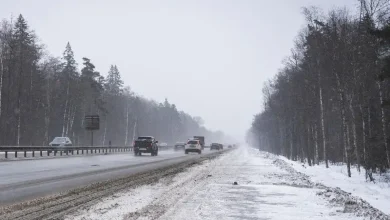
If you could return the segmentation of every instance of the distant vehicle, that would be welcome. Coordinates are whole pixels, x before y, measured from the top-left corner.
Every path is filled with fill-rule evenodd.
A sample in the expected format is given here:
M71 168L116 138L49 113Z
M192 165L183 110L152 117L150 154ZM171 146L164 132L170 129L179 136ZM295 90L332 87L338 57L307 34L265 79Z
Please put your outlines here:
M62 148L71 147L72 145L72 144L71 140L67 137L55 137L52 142L49 143L50 148L51 147ZM47 152L51 153L52 151L50 150Z
M197 139L192 139L194 140L190 140L186 143L185 148L185 154L188 154L190 152L198 152L196 153L201 154L202 152L202 147L199 140Z
M195 136L192 138L199 140L200 142L200 144L202 148L202 150L204 150L205 142L205 137L203 136Z
M221 144L217 143L212 143L210 147L210 150L222 150L222 148Z
M184 142L177 142L174 146L174 150L176 151L180 150L184 150L185 148L186 143Z
M55 137L52 142L49 143L49 146L54 147L61 147L72 146L72 144L71 140L67 137Z
M139 136L134 142L133 149L135 157L136 156L141 156L143 152L144 153L150 153L152 157L153 156L157 156L158 154L158 146L157 144L158 142L154 137L150 136Z
M169 145L166 143L162 143L158 144L160 147L167 147Z

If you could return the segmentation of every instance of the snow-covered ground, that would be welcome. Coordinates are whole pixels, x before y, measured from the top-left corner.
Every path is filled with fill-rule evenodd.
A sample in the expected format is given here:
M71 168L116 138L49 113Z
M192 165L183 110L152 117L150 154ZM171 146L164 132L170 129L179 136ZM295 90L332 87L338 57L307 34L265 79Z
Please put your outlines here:
M388 215L390 215L390 180L385 181L383 176L375 175L374 178L376 179L375 183L368 181L366 181L364 168L361 168L360 174L355 167L351 169L351 178L348 177L347 173L347 169L345 165L331 165L327 170L324 164L317 166L311 166L303 165L302 163L289 160L287 158L280 156L281 159L287 162L296 170L309 176L313 182L321 183L330 187L338 187L342 190L350 193L365 200L373 206Z
M93 206L75 213L67 218L83 220L98 219L164 219L168 220L175 219L275 219L311 219L377 219L370 216L357 216L353 209L348 209L347 205L336 203L331 203L330 198L337 198L337 194L330 190L323 187L318 187L303 175L295 171L286 163L275 156L249 148L241 147L216 159L203 162L201 165L192 166L175 176L169 176L162 179L156 184L143 186L125 191L103 199Z

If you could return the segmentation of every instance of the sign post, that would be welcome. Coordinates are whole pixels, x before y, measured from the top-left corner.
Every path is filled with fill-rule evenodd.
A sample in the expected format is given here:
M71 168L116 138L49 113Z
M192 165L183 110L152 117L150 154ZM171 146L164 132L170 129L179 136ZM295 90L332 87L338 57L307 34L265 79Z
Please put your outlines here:
M91 146L93 146L93 131L95 130L99 130L100 126L100 120L99 115L86 115L85 118L85 129L91 131Z

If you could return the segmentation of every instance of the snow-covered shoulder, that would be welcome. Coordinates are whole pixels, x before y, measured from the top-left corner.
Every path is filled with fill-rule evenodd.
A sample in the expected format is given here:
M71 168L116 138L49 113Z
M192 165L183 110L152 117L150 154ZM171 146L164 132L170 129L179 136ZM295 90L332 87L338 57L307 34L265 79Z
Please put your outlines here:
M335 188L337 187L353 195L361 198L369 203L376 208L388 215L390 215L390 183L389 179L390 174L381 176L378 174L374 176L377 181L374 182L366 181L364 169L359 173L356 169L351 169L352 176L348 178L346 166L339 164L330 164L328 169L323 164L312 166L308 166L299 162L292 161L282 156L278 157L292 166L296 170L309 176L313 182L320 183L326 186Z

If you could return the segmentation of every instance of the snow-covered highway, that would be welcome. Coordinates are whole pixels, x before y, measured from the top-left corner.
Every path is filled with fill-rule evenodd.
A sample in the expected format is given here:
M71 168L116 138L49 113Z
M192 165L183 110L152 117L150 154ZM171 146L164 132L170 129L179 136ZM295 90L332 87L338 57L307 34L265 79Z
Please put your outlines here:
M3 205L43 196L85 185L95 182L118 178L123 176L154 169L183 161L200 157L200 155L195 154L185 155L183 151L177 152L170 150L165 151L160 151L158 157L151 157L150 155L134 156L132 152L118 154L98 155L79 157L72 157L49 159L25 160L0 162L0 205ZM202 155L212 153L207 148Z
M164 220L199 219L311 219L320 220L369 219L388 220L390 217L360 198L337 188L328 187L326 181L318 183L313 181L309 176L296 171L289 161L285 161L282 157L263 152L247 147L241 147L237 149L219 154L207 150L201 155L185 155L181 152L167 151L156 157L145 156L137 157L130 155L111 155L83 158L70 158L63 160L39 160L30 162L42 163L42 165L29 168L23 171L21 163L15 162L18 173L13 176L9 174L7 180L2 180L0 188L0 198L6 196L8 203L14 197L28 197L32 191L34 197L73 188L90 183L94 183L84 187L80 187L60 194L55 194L26 203L20 203L0 210L0 219L53 219L106 220L160 219ZM29 179L22 177L29 169L33 174ZM42 176L45 171L49 171L50 175ZM43 164L52 165L46 169ZM8 163L9 169L13 163ZM68 167L70 171L61 167Z
M273 220L295 220L311 219L320 220L375 219L389 219L386 215L377 210L373 209L365 202L363 207L360 201L348 194L339 194L340 192L331 188L313 183L304 175L297 172L277 156L255 150L251 148L242 147L214 160L204 161L201 165L190 167L185 171L176 175L160 179L157 184L145 185L135 188L126 190L105 198L91 207L87 207L67 216L67 219L84 220L119 220L148 219L179 220L183 219L194 220L246 219Z

